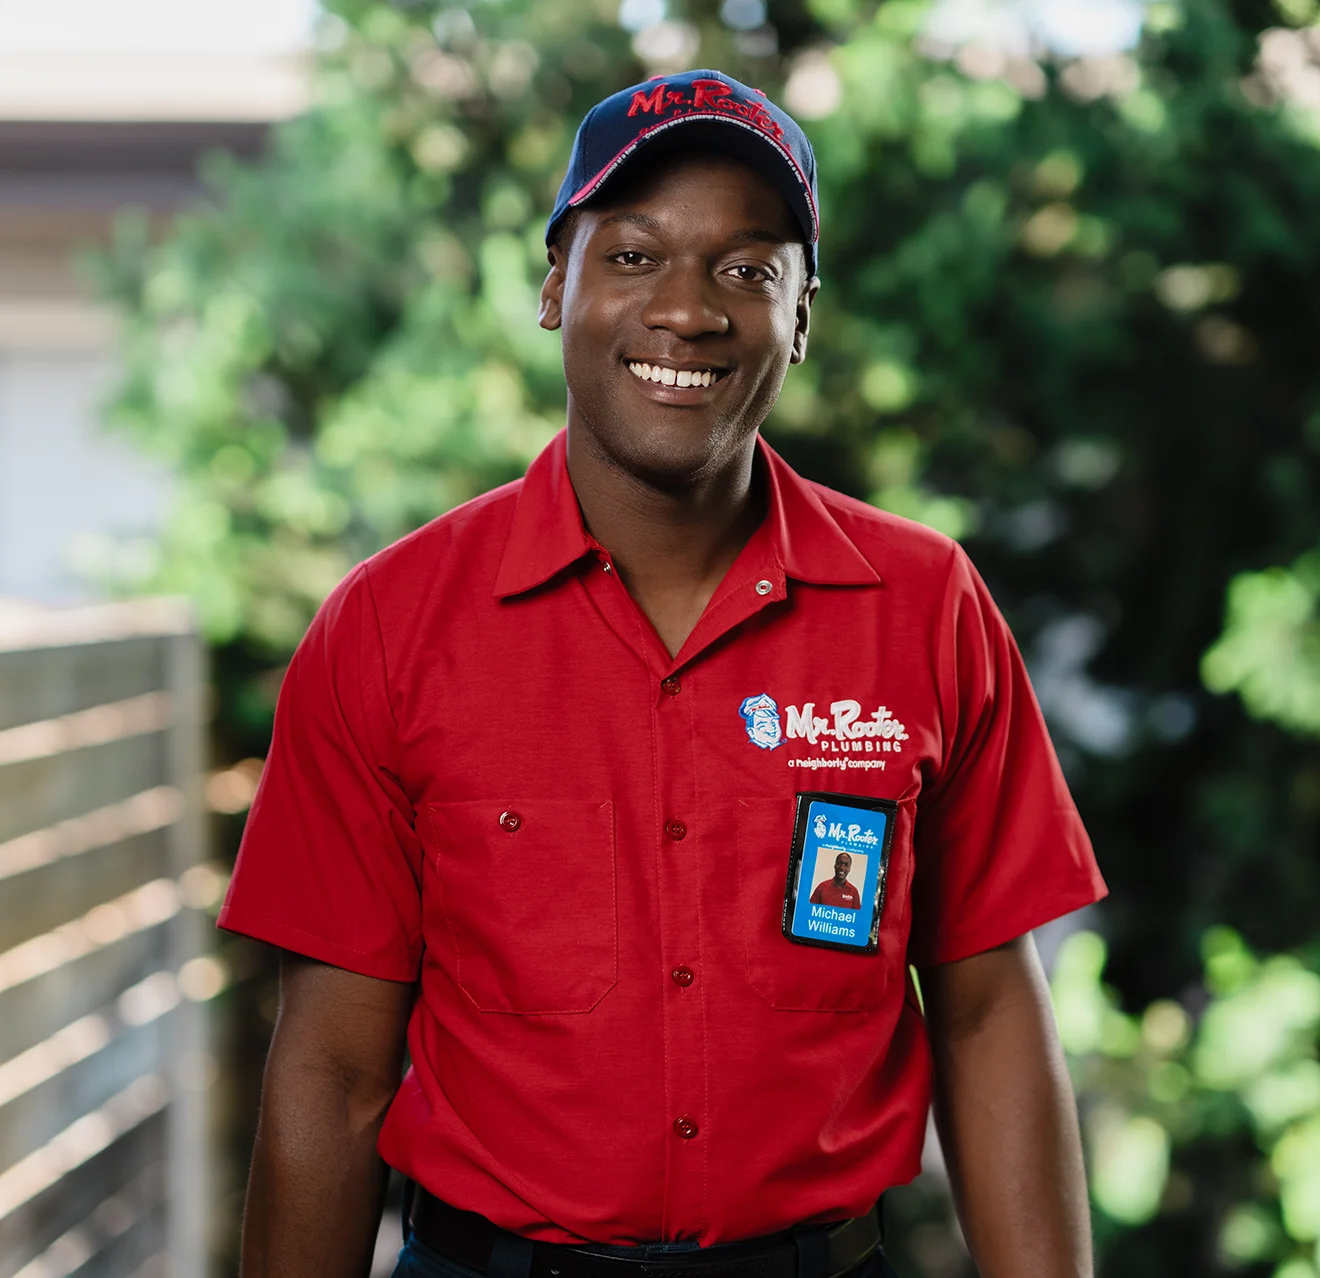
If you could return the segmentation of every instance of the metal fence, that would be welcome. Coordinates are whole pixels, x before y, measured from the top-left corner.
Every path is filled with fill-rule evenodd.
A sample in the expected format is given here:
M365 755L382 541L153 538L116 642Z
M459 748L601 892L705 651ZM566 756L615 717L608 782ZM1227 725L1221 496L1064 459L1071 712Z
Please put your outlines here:
M215 896L214 871L204 864L202 804L203 655L185 608L173 601L153 600L0 619L0 1278L112 1278L142 1274L203 1278L207 1252L206 1091L215 1068L207 1052L204 1002L218 986L203 909Z

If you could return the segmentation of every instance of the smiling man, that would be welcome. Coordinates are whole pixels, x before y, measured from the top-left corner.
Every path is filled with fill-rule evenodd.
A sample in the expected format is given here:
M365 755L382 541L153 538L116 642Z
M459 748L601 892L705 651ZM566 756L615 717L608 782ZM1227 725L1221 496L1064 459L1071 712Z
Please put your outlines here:
M834 873L832 878L822 880L815 888L810 897L810 903L842 908L860 909L860 896L855 886L847 880L852 867L852 858L847 852L841 852L836 857L834 864Z
M398 1275L474 1278L877 1278L892 1273L881 1249L876 1199L917 1174L931 1096L965 1233L982 1278L1079 1278L1091 1272L1086 1198L1073 1103L1030 930L1104 893L1013 640L965 554L945 537L802 480L757 435L791 364L803 360L818 282L815 160L801 129L757 91L710 70L635 85L598 105L583 122L549 230L540 323L562 332L568 425L519 481L447 514L358 567L326 602L293 660L221 924L282 946L281 1008L266 1071L242 1246L245 1278L366 1275L389 1165L414 1184ZM834 892L851 891L860 922L794 933L796 867L821 838L856 848L869 866L862 889L849 883L850 853L836 858ZM505 706L556 735L510 733Z

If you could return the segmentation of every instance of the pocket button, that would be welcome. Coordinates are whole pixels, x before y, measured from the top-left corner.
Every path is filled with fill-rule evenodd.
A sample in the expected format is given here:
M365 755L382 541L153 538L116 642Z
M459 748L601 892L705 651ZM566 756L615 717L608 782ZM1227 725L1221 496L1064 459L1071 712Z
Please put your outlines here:
M509 833L513 833L521 827L522 820L519 814L511 810L506 810L499 818L499 824L500 828Z

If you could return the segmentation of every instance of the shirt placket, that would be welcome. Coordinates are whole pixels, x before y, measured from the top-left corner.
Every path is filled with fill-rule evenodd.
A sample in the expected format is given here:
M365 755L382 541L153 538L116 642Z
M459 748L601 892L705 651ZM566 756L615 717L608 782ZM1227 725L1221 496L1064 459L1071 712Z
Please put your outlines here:
M785 576L777 562L757 555L760 564L739 561L717 591L679 655L672 660L618 577L607 551L595 549L598 568L589 572L584 584L605 621L646 663L650 682L653 795L650 823L655 857L656 915L661 970L659 974L665 1120L662 1239L668 1241L701 1236L709 1216L710 1074L707 985L712 976L703 961L701 858L732 854L714 845L703 828L698 794L710 792L697 775L697 733L703 711L700 696L700 656L711 644L761 609L786 597Z

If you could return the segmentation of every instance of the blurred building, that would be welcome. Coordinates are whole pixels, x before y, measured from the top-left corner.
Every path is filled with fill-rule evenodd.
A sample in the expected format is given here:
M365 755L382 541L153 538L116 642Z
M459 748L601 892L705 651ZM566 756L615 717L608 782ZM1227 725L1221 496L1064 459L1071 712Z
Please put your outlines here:
M195 53L5 48L0 29L0 594L60 604L89 594L74 565L89 539L154 530L169 498L169 478L124 441L107 436L99 426L98 408L113 382L116 367L114 317L98 303L77 261L89 247L107 242L116 215L131 207L144 211L158 229L188 203L205 197L196 173L199 158L218 147L246 157L259 153L270 122L298 113L307 95L305 56L294 53Z

